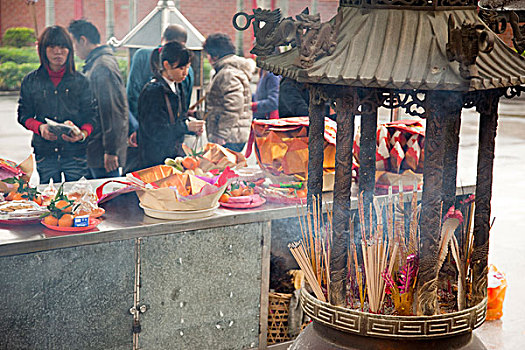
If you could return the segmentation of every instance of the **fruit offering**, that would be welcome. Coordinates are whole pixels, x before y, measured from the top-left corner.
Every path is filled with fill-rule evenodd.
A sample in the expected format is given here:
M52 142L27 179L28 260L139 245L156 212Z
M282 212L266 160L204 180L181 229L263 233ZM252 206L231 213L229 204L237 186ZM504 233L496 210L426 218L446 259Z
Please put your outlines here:
M103 208L99 208L97 202L97 197L91 185L85 178L82 178L76 182L72 188L67 194L67 199L74 201L74 214L78 216L87 215L93 217L97 217L105 213L105 211Z
M7 201L18 200L16 201L25 200L33 201L39 205L42 205L42 197L40 193L37 188L31 187L29 185L24 179L20 178L12 178L10 182L14 184L16 189L8 193L5 198ZM8 181L7 179L2 181Z
M262 188L261 191L262 195L271 203L302 204L306 202L307 192L306 186L304 182L289 182L285 183L274 184L267 188Z
M193 175L202 176L206 174L200 167L201 160L200 155L196 155L183 157L178 157L174 159L170 158L165 158L165 165L171 166L181 173L187 173Z
M48 211L45 215L43 222L49 226L72 227L74 224L75 215L73 213L74 209L74 201L70 199L64 194L63 189L63 183L58 190L55 197L51 201L47 207Z
M244 181L240 183L235 183L231 184L230 189L228 190L220 197L219 202L226 203L231 201L238 202L244 199L239 197L247 197L251 196L255 194L255 190L256 184Z

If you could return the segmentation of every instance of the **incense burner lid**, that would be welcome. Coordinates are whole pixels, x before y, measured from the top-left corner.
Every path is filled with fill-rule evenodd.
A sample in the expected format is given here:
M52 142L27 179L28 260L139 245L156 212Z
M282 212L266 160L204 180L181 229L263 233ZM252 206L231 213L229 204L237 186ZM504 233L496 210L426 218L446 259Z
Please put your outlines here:
M317 56L303 67L303 55L297 47L281 54L258 55L257 64L261 68L303 83L398 90L442 90L466 92L513 87L525 84L525 59L511 49L494 34L480 19L476 10L466 7L438 11L426 10L375 8L370 9L348 6L339 8L337 15L328 22L339 31L330 54Z
M336 306L320 301L303 289L301 293L301 305L305 313L311 318L327 326L347 333L364 336L395 339L423 339L449 337L469 332L482 325L486 318L487 298L475 306L458 312L431 316L397 316L373 314Z
M477 8L477 0L340 0L340 7L383 8L401 9L405 8L414 9L423 9L436 10L460 8L460 9L469 8Z

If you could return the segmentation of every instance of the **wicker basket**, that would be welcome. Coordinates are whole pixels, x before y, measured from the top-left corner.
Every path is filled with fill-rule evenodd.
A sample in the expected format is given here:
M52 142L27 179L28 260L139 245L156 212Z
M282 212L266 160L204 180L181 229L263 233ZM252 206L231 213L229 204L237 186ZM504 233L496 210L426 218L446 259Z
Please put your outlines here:
M288 324L289 306L292 294L269 292L269 299L268 322L268 330L267 341L268 345L287 341L291 339L288 333Z

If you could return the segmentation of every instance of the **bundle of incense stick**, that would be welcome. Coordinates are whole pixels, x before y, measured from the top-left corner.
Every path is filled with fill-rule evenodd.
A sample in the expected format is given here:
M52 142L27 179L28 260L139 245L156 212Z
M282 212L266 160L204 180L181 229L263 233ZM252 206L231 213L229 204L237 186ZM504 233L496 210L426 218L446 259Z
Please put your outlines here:
M379 313L383 303L386 285L382 275L384 271L392 272L398 259L399 251L399 244L405 245L405 239L403 236L404 228L404 224L396 223L394 219L394 209L399 210L399 205L395 206L391 188L390 190L387 204L385 208L375 200L373 205L370 209L371 214L374 206L377 222L374 228L372 217L370 219L372 223L367 237L364 232L362 226L362 235L361 245L366 284L365 291L368 298L370 312ZM360 274L357 269L358 264L355 249L351 244L349 248L352 252L355 263L355 272L358 283L360 282ZM363 197L361 194L358 198L358 208L361 221L364 219L363 210ZM362 286L359 284L361 305L363 305ZM383 235L383 222L386 222L387 228L387 234ZM383 208L386 213L386 220L383 220ZM398 227L402 225L402 229Z
M305 212L304 207L296 207L302 236L302 241L291 244L303 246L303 256L308 264L304 268L310 270L314 279L322 292L322 285L326 286L327 291L329 294L330 280L330 267L332 236L332 212L327 209L327 222L325 223L321 208L321 201L319 197L314 197L311 209L311 211ZM302 270L303 266L298 262ZM290 251L293 248L289 245ZM314 281L309 281L311 285ZM316 292L317 297L320 299Z
M387 269L387 264L389 273L392 272L396 258L398 249L398 245L394 243L393 248L389 248L383 241L374 240L370 242L362 241L363 258L365 270L370 312L375 313L379 313L385 294L385 284L381 274Z
M322 290L320 281L316 277L310 259L309 259L302 241L294 242L287 244L291 252L304 274L314 293L319 300L326 302L325 296Z

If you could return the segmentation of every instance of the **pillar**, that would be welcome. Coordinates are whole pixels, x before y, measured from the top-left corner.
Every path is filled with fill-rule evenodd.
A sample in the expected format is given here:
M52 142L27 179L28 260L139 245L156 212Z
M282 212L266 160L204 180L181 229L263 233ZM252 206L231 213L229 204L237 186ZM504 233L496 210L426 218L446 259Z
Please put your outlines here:
M354 133L354 108L355 94L353 88L350 94L341 98L336 98L337 129L336 144L334 198L333 201L333 230L330 267L330 277L329 300L332 305L341 306L345 306L346 302L346 289L347 267L348 232L349 228L352 175L352 152Z
M376 155L377 125L378 97L378 92L374 89L358 89L359 101L361 108L361 131L360 142L359 165L359 194L363 193L364 214L364 222L359 225L365 225L365 232L369 232L370 224L370 207L373 202L375 187Z
M445 128L448 120L451 124L458 114L458 103L453 103L462 100L458 92L431 91L426 94L426 112L427 120L424 150L425 154L423 176L423 183L422 205L420 223L420 237L419 258L420 264L417 285L417 315L434 315L437 311L437 281L438 273L437 264L441 226L441 218L448 208L443 207L444 161L446 153L444 145L445 139Z
M323 95L323 92L319 86L311 86L310 91L309 122L309 137L308 149L309 153L308 172L308 180L307 185L308 189L307 198L307 204L310 211L313 203L313 197L319 197L320 200L322 195L323 177L324 147L324 122L325 104L326 100Z
M443 147L445 151L443 163L443 210L445 211L452 206L455 205L457 173L457 164L459 145L459 136L461 121L461 115L463 100L459 94L451 94L451 99L446 101L449 106L449 113L447 113L444 125L444 138Z
M472 279L472 295L471 306L475 305L482 301L487 295L488 252L489 248L489 238L493 173L493 169L495 150L495 141L498 118L498 110L499 97L495 94L486 93L480 100L477 109L480 114L478 158L475 200L474 229L474 238L473 251L471 257Z

